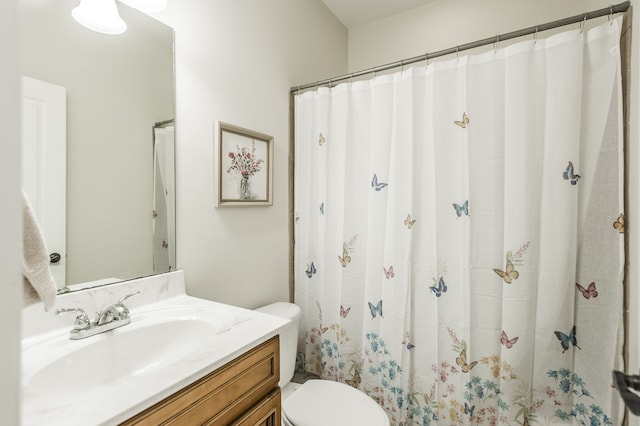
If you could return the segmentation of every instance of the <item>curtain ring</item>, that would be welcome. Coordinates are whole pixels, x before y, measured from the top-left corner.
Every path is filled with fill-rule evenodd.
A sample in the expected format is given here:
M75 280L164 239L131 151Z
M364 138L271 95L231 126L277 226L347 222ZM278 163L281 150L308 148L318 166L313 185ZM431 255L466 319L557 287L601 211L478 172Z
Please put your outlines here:
M401 75L404 71L404 68L405 62L403 58L401 61Z
M534 46L537 42L537 37L539 29L539 26L536 26L535 32L534 35Z
M587 15L585 14L583 19L580 24L580 34L582 34L583 33L587 18Z
M459 46L456 46L456 60L459 60Z
M496 36L496 41L495 41L493 46L494 54L497 50L497 46L500 40L500 36L498 33Z
M610 26L613 26L614 20L614 9L612 5L609 8L610 12L609 17Z

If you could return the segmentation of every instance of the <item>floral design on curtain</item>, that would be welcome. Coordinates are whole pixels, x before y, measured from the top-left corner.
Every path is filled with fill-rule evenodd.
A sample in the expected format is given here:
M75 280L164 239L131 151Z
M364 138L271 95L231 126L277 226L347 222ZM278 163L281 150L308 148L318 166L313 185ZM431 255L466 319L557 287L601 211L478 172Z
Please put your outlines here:
M298 367L327 379L344 382L367 393L387 411L393 425L478 424L618 424L623 406L611 385L611 371L622 366L624 233L619 21L615 20L583 33L577 30L488 52L298 95L295 99L295 301L302 309Z

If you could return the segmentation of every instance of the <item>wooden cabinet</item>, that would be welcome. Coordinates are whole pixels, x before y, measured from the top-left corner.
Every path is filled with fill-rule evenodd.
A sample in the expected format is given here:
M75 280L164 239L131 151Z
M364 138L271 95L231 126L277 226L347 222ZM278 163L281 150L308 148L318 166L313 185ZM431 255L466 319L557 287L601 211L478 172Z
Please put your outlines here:
M232 425L237 426L281 426L281 398L278 386L279 376L279 340L276 336L235 359L206 376L172 395L121 424L123 426L156 426L160 425L183 426L205 425L212 426Z
M255 407L243 416L232 423L232 426L281 426L281 398L280 389L278 388L265 398Z

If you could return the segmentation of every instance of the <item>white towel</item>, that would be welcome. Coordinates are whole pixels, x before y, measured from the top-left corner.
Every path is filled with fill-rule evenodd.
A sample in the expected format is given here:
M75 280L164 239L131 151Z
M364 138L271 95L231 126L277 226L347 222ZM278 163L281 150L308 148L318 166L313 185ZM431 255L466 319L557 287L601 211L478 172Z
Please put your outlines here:
M24 191L22 192L23 204L23 248L22 265L24 289L23 296L23 306L28 306L42 301L45 312L54 306L55 302L57 287L49 267L50 259L43 236L34 213Z

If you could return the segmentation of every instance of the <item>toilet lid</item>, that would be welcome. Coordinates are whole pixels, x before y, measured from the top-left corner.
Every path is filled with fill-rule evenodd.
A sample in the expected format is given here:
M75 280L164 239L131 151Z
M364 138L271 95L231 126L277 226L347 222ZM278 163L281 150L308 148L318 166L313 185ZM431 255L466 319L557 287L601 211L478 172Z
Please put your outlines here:
M329 425L370 426L389 426L389 420L384 410L372 399L364 393L345 384L326 380L308 380L282 403L283 413L294 426L325 426Z

